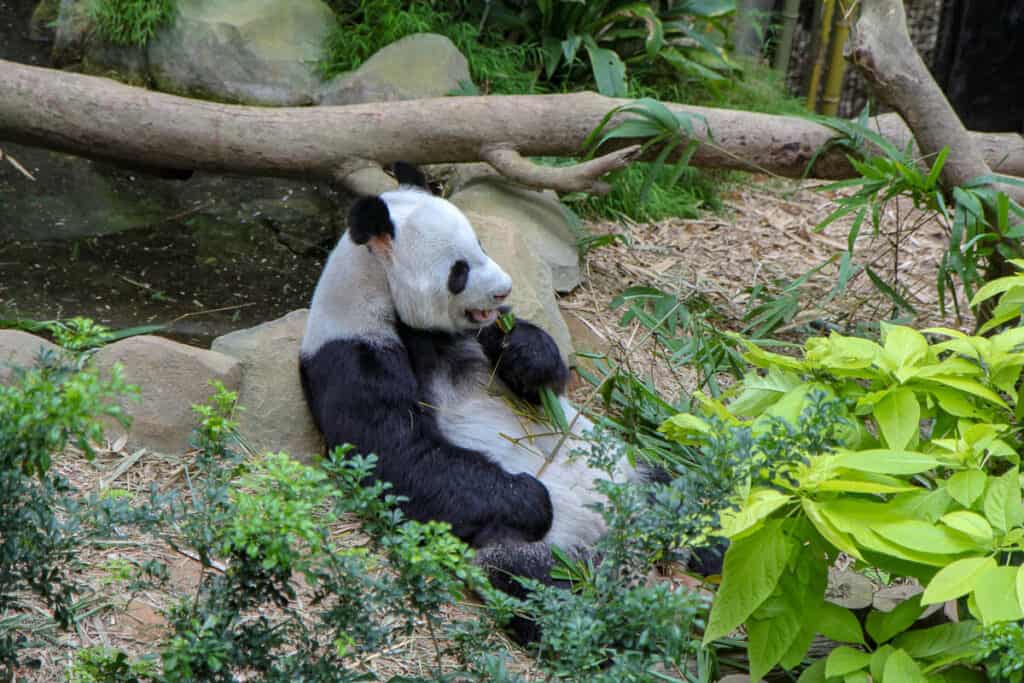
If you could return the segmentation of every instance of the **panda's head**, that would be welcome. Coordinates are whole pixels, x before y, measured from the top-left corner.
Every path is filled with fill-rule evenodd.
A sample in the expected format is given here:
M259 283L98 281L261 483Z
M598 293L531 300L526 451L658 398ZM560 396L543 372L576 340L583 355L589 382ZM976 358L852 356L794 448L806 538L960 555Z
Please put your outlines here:
M356 245L366 245L385 271L393 303L399 319L405 324L416 329L456 333L474 330L496 321L499 308L511 292L511 278L485 254L469 221L459 209L449 202L420 189L403 187L398 190L358 200L350 211L348 236Z

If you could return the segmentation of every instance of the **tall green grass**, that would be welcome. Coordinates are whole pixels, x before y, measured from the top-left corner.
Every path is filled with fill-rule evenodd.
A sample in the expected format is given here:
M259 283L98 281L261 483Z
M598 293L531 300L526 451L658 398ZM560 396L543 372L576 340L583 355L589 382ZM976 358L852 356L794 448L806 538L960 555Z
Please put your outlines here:
M111 43L124 46L142 46L155 36L157 29L173 20L176 13L176 6L174 0L89 0L87 7L88 14L100 36Z

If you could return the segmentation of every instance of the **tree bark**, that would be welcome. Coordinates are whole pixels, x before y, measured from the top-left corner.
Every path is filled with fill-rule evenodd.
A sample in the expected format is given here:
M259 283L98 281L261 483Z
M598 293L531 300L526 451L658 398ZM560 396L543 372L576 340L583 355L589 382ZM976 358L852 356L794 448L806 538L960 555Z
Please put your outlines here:
M403 160L417 164L479 161L496 148L512 149L520 156L580 156L587 136L610 110L626 102L590 93L532 96L455 97L334 107L272 108L236 106L188 99L129 86L111 80L0 61L0 138L93 158L163 169L198 170L254 175L324 179L363 189L379 185L380 177L371 172L373 166ZM699 166L762 172L800 178L813 155L836 135L835 131L806 119L666 103L669 110L694 116L694 139L699 143L690 163ZM1024 139L1015 134L976 134L974 138L1000 172L1024 176ZM833 148L819 157L809 175L833 179L851 177L854 173L842 150ZM895 115L876 118L875 124L901 146L910 138L907 129ZM644 140L613 140L598 151L605 155ZM558 178L545 177L551 189L559 189ZM607 164L595 164L584 169L597 172ZM579 177L579 167L569 167L567 174Z
M857 23L850 49L850 59L862 72L880 99L898 112L913 132L923 157L933 158L946 146L950 150L942 170L941 181L945 188L956 187L980 176L989 175L998 168L998 164L990 164L970 133L966 129L928 70L912 43L907 29L905 9L902 0L863 0L861 15ZM1019 203L1024 203L1024 188L1002 185L998 187Z

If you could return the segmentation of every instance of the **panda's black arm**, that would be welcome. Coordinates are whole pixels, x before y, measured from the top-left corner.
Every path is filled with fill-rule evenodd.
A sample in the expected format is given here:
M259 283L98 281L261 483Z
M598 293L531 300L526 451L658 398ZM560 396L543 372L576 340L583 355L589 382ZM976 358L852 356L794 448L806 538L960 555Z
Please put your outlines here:
M456 536L478 547L496 541L537 541L546 534L552 522L552 506L546 487L530 474L510 474L484 454L451 444L440 432L430 409L419 400L419 385L402 344L374 345L358 340L335 340L325 345L312 356L300 358L302 384L315 421L323 433L329 450L349 442L361 453L375 453L379 459L375 476L393 485L389 492L408 498L402 507L407 516L420 521L435 520L450 523Z
M509 333L504 333L496 323L482 329L476 336L499 378L518 396L533 403L539 403L539 389L549 387L557 393L563 393L569 376L569 372L554 339L545 331L534 324L518 319Z

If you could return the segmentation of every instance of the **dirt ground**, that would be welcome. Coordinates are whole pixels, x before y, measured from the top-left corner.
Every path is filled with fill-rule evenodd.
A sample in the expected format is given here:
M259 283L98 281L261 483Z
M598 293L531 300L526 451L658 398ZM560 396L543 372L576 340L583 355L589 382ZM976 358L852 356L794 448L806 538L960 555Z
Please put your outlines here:
M724 211L694 220L677 219L638 225L607 222L587 226L594 232L627 234L628 244L619 243L589 252L584 264L585 283L560 301L580 348L607 352L612 359L628 359L635 371L650 375L658 389L670 397L694 388L696 375L686 367L668 368L656 353L647 331L636 323L623 327L617 324L622 312L609 310L609 301L629 285L651 285L683 298L700 292L720 311L724 328L740 330L753 285L793 279L844 251L849 221L833 224L820 235L812 230L834 207L830 195L814 190L814 184L755 177L754 182L724 190ZM97 645L117 647L135 655L150 651L164 632L160 609L166 606L166 597L158 594L125 595L109 569L123 560L163 559L171 569L172 583L182 593L194 588L201 573L196 559L174 551L154 538L136 538L90 551L81 558L92 568L86 579L95 593L89 598L93 607L70 635L44 632L50 646L33 651L41 668L23 673L34 681L66 681L70 658L76 648ZM875 237L866 225L857 243L857 261L870 263L892 283L894 272L901 291L920 312L913 324L920 327L939 324L971 330L974 322L940 314L934 284L945 238L941 224L919 219L908 207L894 205L884 218L883 231ZM182 487L188 458L132 453L114 442L91 463L72 450L58 464L59 469L83 493L113 487L143 494L154 481L163 489ZM816 305L833 286L838 266L833 262L808 281L798 316L776 334L797 341L806 335L808 321L826 321L844 328L890 316L891 306L862 275L851 282L849 292L823 308ZM426 632L364 662L365 668L382 676L423 674L433 651ZM530 658L496 634L494 646L510 649L514 668L528 674L532 669ZM590 389L578 382L572 395L586 401ZM338 530L359 543L359 530L351 525ZM468 609L458 605L451 608L453 618Z

